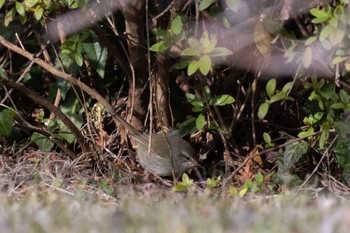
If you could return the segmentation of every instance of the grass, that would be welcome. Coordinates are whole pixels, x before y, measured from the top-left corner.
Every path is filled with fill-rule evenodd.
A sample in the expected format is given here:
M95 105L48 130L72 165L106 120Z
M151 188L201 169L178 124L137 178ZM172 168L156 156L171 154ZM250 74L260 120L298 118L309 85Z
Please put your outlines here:
M130 176L119 176L116 183L111 182L108 172L102 174L79 164L69 164L66 159L56 158L52 159L53 155L34 153L26 159L13 160L2 156L0 170L0 232L7 232L11 233L20 232L74 232L78 233L95 232L136 232L151 233L220 232L319 232L323 233L346 232L350 229L350 203L347 199L318 192L299 194L284 192L280 194L268 197L264 196L228 197L221 194L215 195L209 192L199 192L179 193L171 191L169 187L143 181L130 181Z
M243 198L225 198L211 197L205 194L188 195L169 192L166 196L162 195L145 196L128 191L119 194L119 198L115 199L97 191L96 193L86 192L82 195L77 192L72 196L56 190L41 190L37 188L26 194L20 201L3 195L0 201L0 224L1 232L110 232L223 232L325 232L347 232L350 228L350 204L348 200L332 197L322 197L312 198L307 194L297 195L292 194L278 195L269 198L256 196Z

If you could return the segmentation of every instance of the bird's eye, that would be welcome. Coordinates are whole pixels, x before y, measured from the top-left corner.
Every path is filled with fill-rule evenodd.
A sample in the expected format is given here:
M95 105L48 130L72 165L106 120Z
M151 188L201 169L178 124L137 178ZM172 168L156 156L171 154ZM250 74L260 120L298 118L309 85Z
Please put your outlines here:
M191 161L193 159L189 156L186 156L185 154L185 158L187 161Z

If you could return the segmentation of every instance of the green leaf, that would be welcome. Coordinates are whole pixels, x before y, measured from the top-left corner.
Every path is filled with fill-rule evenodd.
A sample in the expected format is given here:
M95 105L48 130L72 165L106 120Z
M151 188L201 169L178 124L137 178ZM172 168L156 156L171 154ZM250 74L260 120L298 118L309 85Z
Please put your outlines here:
M286 93L282 92L278 92L278 93L272 96L270 100L270 104L271 103L277 102L286 98Z
M188 76L190 76L196 72L198 70L199 66L199 62L196 60L192 60L194 61L191 61L188 67L187 72Z
M199 131L203 130L203 129L205 125L205 117L203 113L201 113L196 119L196 126Z
M342 169L346 164L350 163L350 138L343 138L345 139L341 139L337 140L336 145L335 145L332 150L336 155L338 162L339 165Z
M207 55L203 55L199 60L199 69L200 71L203 75L207 75L209 72L211 67L212 61L211 63L211 58Z
M7 108L2 108L0 111L0 135L5 137L7 138L11 136L13 128L13 122L15 115L16 117L16 113L14 110Z
M185 173L183 173L182 176L182 181L178 182L172 189L175 191L184 192L182 191L187 191L192 184L193 184L193 180L189 178L187 174Z
M41 17L42 19L43 14L43 10L42 6L38 5L35 10L34 13L35 19L38 21L40 21Z
M218 106L222 106L234 103L235 101L235 100L232 96L224 94L225 95L219 95L214 97L209 100L209 105Z
M335 130L336 130L336 132L341 138L345 138L347 133L348 135L350 132L350 125L348 123L340 121L335 121L333 125Z
M0 9L1 9L5 2L5 0L0 0Z
M154 28L151 30L153 34L159 37L164 38L167 34L168 36L168 32L167 30L163 30L158 28Z
M13 8L12 9L8 11L6 15L5 14L4 25L7 27L8 26L10 22L12 22L15 16L16 10L17 9Z
M107 58L108 52L106 47L97 40L90 38L88 40L84 40L82 44L83 50L86 57L89 61L91 65L96 71L100 76L102 78L104 78Z
M311 47L307 47L304 52L303 56L302 57L302 62L305 68L307 68L311 65L312 59L312 49Z
M215 48L208 54L212 57L221 57L228 56L233 54L232 51L226 48L222 47L219 47Z
M150 47L150 51L157 52L162 52L168 49L173 44L168 41L161 41L159 42L158 42L154 44Z
M285 84L282 89L282 92L286 94L293 88L293 82L289 82Z
M312 15L318 18L330 18L330 16L326 11L314 8L310 10L311 15Z
M195 47L190 47L185 49L181 52L181 56L196 56L200 55L200 51L199 48Z
M263 119L264 119L268 112L270 104L267 102L262 103L259 107L258 114L258 118L262 120Z
M51 150L53 148L54 144L53 142L48 139L43 135L39 133L35 132L34 132L31 137L31 141L37 144L37 145L41 151L43 151L47 152Z
M263 137L264 141L268 144L271 144L271 138L269 134L265 132L263 133Z
M349 101L349 97L347 93L342 89L339 91L339 96L342 102L344 103L348 103Z
M203 0L200 2L199 9L201 11L202 11L208 8L211 4L215 2L215 0Z
M306 45L304 46L307 46L313 43L317 40L317 37L316 36L312 36L310 37L306 40L304 44Z
M346 58L348 57L340 56L336 56L336 57L332 59L331 63L334 65L342 62L348 59Z
M16 2L15 6L17 11L19 15L24 16L26 15L25 8L24 4L20 2Z
M283 170L288 170L292 168L296 162L298 162L301 157L308 152L308 143L305 141L295 141L297 142L292 142L285 147L285 150L283 154L283 165L285 169Z
M0 67L0 77L7 79L8 79L7 73L5 69L2 67Z
M74 53L74 59L77 65L80 67L83 65L83 57L81 53L76 53L78 52Z
M332 32L333 28L332 26L328 25L324 27L320 33L320 35L319 39L321 42L326 40Z
M31 8L38 3L38 0L24 0L24 4L25 4L27 8Z
M257 183L258 184L262 184L264 180L264 177L263 176L260 172L256 175L255 180Z
M204 105L202 100L201 100L196 96L190 93L186 93L186 97L188 102L195 107L199 107L203 108Z
M178 15L174 20L172 23L170 30L175 34L180 34L182 30L183 24L181 18L182 17Z
M276 79L270 79L267 84L266 87L266 91L267 95L271 98L275 92L276 88Z
M313 133L314 135L314 128L310 126L307 131L300 132L298 135L299 138L311 136Z

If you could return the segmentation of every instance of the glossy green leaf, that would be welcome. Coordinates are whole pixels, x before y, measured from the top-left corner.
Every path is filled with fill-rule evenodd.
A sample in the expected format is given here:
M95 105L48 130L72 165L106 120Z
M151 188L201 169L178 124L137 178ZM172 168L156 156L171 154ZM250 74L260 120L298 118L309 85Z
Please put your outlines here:
M192 61L191 61L189 65L187 70L187 74L190 76L196 72L198 70L199 66L199 62L195 60L194 60Z
M80 67L83 65L83 57L81 53L74 53L74 59L77 65Z
M178 15L174 20L172 23L170 30L175 34L180 34L182 30L183 24L181 18L182 17Z
M25 16L26 12L25 13L25 8L24 4L20 2L16 2L15 6L17 11L19 15L24 16Z
M266 102L262 103L259 107L258 112L258 118L262 120L263 119L264 119L268 112L270 104Z
M312 15L318 18L328 18L326 17L330 18L330 16L326 11L314 8L310 10L311 15Z
M24 4L25 4L27 8L31 8L38 3L38 0L24 0Z
M222 106L234 103L235 99L232 96L228 95L219 95L214 97L209 100L209 105L218 106Z
M0 9L1 9L5 2L5 0L0 0Z
M271 98L275 92L276 88L276 79L270 79L266 85L266 91L267 95Z
M13 8L7 12L5 16L4 23L4 25L7 27L8 26L10 22L12 22L14 18L16 13L16 9L14 8Z
M286 98L286 93L282 92L278 92L278 93L272 96L270 100L270 103L272 103L280 101Z
M201 113L196 119L196 126L199 131L202 130L203 130L203 129L205 125L205 117L203 113Z
M283 170L288 170L293 167L295 163L299 161L299 160L303 155L307 153L308 149L308 143L305 141L295 141L297 142L292 142L285 147L285 150L283 154L283 164L285 169Z
M200 55L201 52L199 48L194 47L190 47L185 49L181 52L182 57L183 56L196 56Z
M159 37L164 38L168 33L168 31L166 30L161 29L157 28L154 28L151 30L153 34Z
M293 88L293 82L289 82L285 84L282 89L282 92L286 94Z
M41 17L42 19L43 14L43 10L42 6L38 5L40 6L37 6L34 12L35 19L38 21L40 21Z
M215 2L215 0L202 0L199 5L199 10L202 11L208 8L211 4Z
M105 71L108 52L106 47L98 41L96 40L86 39L82 44L83 50L87 60L89 61L91 65L96 71L100 76L103 79L105 75Z
M195 107L202 107L202 109L204 105L202 100L201 100L196 96L195 95L190 93L186 93L186 97L188 102Z
M168 41L159 41L161 42L156 42L158 43L154 44L150 47L150 51L157 52L162 52L168 49L169 47L170 49L171 43Z
M200 57L199 62L199 68L200 72L204 75L207 75L209 73L211 66L211 59L208 55L204 55Z
M271 143L271 138L269 134L265 132L263 134L263 138L266 143L269 144Z

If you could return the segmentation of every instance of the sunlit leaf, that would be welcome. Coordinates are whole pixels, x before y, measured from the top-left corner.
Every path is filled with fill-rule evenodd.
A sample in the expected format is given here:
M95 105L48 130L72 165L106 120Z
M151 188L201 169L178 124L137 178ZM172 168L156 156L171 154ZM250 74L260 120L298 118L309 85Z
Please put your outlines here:
M191 61L188 67L187 72L187 73L189 76L193 74L198 70L199 66L199 62L195 60L194 60L192 61Z
M182 30L183 24L181 18L181 16L177 16L172 23L170 30L175 34L180 34L180 33Z
M234 103L235 99L232 96L228 95L220 95L216 96L210 99L209 104L215 106L222 106Z
M5 0L0 0L0 9L1 9L5 2Z
M12 22L15 16L16 10L17 9L13 8L7 12L5 16L4 23L4 25L7 27L8 26L10 22Z
M211 66L211 58L207 55L203 55L199 60L199 68L200 72L204 75L207 75L209 73Z
M43 14L43 10L42 6L38 5L40 6L37 6L34 12L35 19L38 21L40 21L41 17L42 19Z
M258 118L262 120L263 119L264 119L268 112L270 104L266 102L262 103L259 107L258 112Z
M267 95L271 98L275 92L276 88L276 79L270 79L266 85L266 91Z
M312 56L313 56L312 52L312 48L311 47L307 47L304 52L302 58L302 62L305 68L307 68L311 65L312 61Z
M198 130L203 130L203 129L205 125L205 117L203 113L201 113L196 119L196 126Z
M199 48L194 47L190 47L185 49L181 52L182 57L183 56L197 56L201 53L200 52Z
M17 11L19 15L24 16L25 16L26 12L25 14L25 8L24 4L20 2L16 2L15 6Z

